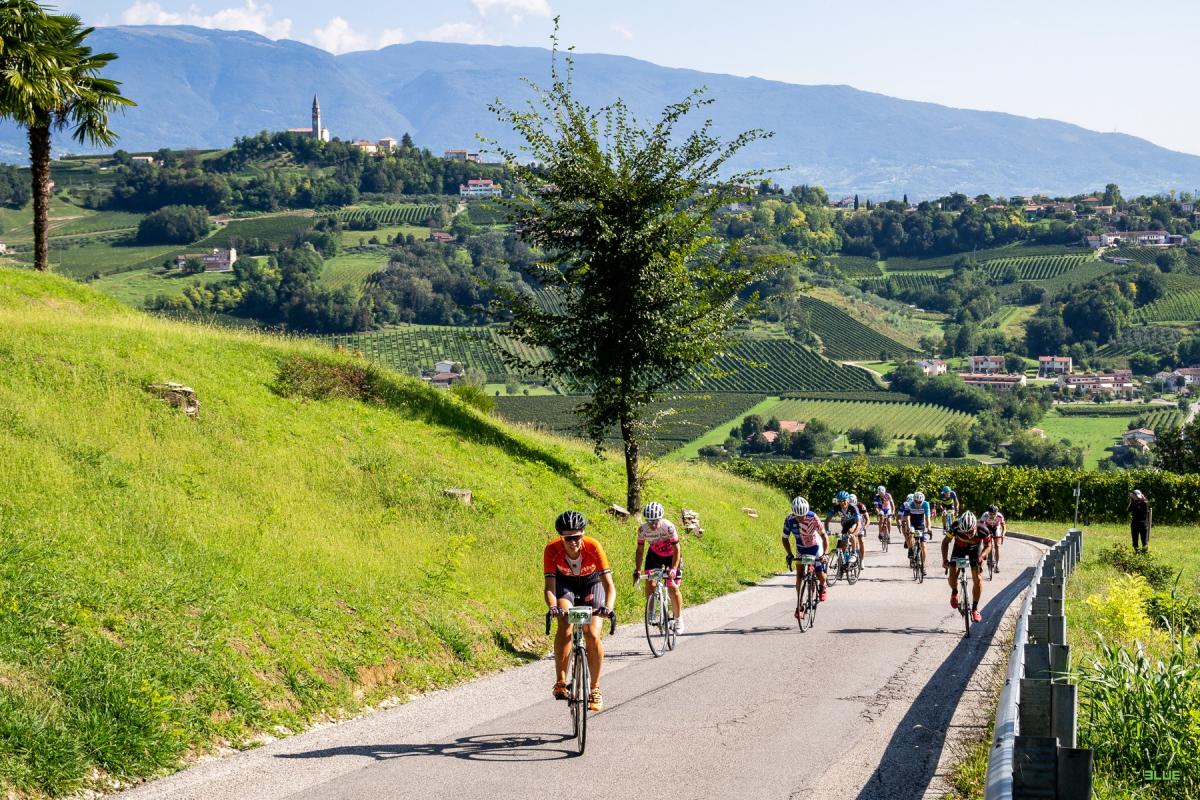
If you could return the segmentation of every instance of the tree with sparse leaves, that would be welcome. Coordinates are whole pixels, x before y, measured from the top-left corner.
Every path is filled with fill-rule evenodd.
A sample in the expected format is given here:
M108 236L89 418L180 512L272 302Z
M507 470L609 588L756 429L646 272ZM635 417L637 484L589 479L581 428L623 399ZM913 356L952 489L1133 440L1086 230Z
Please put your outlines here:
M733 326L754 314L756 303L738 303L739 296L769 265L743 256L712 234L711 222L718 207L735 199L739 186L761 178L761 170L722 177L733 154L767 134L753 129L724 142L712 134L710 122L686 134L680 128L687 114L712 102L699 90L665 109L655 123L643 128L620 99L595 111L573 96L572 59L559 53L555 36L549 88L529 82L535 98L528 107L513 108L497 100L490 109L522 137L521 155L490 141L516 175L515 195L503 204L522 239L545 256L536 269L542 284L553 287L562 299L561 308L545 308L532 296L499 286L494 308L508 319L506 335L550 354L538 362L514 352L506 356L511 365L542 374L589 398L577 408L584 428L598 448L610 430L618 428L623 444L629 509L641 508L640 455L650 425L647 405L684 379L708 377L714 357L730 348Z

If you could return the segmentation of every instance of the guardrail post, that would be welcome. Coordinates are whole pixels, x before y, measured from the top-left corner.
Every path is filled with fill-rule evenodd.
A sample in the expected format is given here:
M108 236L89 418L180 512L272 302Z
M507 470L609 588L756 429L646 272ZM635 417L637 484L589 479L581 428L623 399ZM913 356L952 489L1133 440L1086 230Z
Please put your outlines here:
M1021 678L1020 683L1020 693L1018 727L1024 736L1037 737L1052 737L1052 702L1051 681L1047 679L1039 679Z
M1058 748L1057 772L1057 800L1090 800L1092 795L1093 755L1090 749Z
M1057 740L1060 747L1072 748L1076 746L1077 704L1077 686L1065 683L1051 684L1051 724L1052 734Z
M1017 735L1015 739L1014 750L1013 800L1055 800L1057 796L1058 776L1058 746L1055 738L1043 736Z
M1066 644L1066 618L1062 615L1053 615L1048 617L1048 643L1061 645Z
M1068 672L1070 668L1070 646L1065 644L1052 644L1048 646L1050 679L1056 683L1066 682Z

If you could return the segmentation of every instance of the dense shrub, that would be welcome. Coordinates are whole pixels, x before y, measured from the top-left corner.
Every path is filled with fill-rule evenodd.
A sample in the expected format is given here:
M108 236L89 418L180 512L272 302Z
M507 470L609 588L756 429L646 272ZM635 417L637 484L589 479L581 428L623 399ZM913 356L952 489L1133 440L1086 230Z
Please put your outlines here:
M1081 484L1080 517L1095 522L1127 521L1128 492L1138 487L1151 499L1156 524L1192 524L1200 504L1200 474L1178 475L1152 469L1103 472L1057 468L920 465L899 467L861 458L817 464L732 462L728 468L741 475L777 486L790 496L802 494L815 504L825 503L843 488L869 497L877 484L884 484L895 497L920 489L929 495L944 484L954 487L965 508L979 509L995 502L1008 516L1022 519L1067 522L1073 519L1075 482Z
M137 232L137 244L187 244L203 238L209 232L209 218L206 209L200 206L175 205L164 207L148 215L140 221Z
M1102 550L1098 556L1099 563L1106 564L1126 573L1138 575L1146 579L1150 586L1157 590L1165 589L1175 574L1172 567L1157 560L1148 552L1142 551L1135 552L1130 548L1118 543Z
M1200 600L1190 595L1164 592L1157 592L1146 600L1146 612L1154 625L1174 631L1181 632L1187 631L1192 632L1200 631Z

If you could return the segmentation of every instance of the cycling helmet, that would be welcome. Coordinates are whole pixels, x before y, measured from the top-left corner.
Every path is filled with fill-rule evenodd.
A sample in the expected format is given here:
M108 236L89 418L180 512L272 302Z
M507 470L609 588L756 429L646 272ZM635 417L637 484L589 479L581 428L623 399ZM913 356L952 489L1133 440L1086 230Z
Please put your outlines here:
M951 494L952 490L950 486L946 485L941 488L941 494L944 496Z
M794 514L798 516L804 516L809 512L810 508L808 501L803 496L797 496L792 501L791 507Z
M878 487L877 485L877 493L882 495L886 493L886 489L883 485L879 485Z
M555 528L558 533L561 534L567 531L581 531L586 527L587 521L585 517L582 513L572 510L568 510L560 514L555 521Z
M851 493L848 498L851 505L857 506L858 502L858 498L857 498L856 494Z
M647 521L656 521L661 519L666 515L663 507L660 503L652 502L645 505L643 509L643 515Z
M838 492L836 496L836 502L848 501L850 499L851 495L847 492L843 490Z
M997 505L993 504L988 507L988 511L991 515L995 515L999 514L1000 510Z
M959 528L963 531L969 531L978 525L978 521L975 514L969 511L964 511L959 519Z
M921 504L925 502L926 498L924 493L918 491L913 494L913 499L916 503Z
M914 501L914 498L915 500L914 494L911 493L906 496L906 501L910 503Z

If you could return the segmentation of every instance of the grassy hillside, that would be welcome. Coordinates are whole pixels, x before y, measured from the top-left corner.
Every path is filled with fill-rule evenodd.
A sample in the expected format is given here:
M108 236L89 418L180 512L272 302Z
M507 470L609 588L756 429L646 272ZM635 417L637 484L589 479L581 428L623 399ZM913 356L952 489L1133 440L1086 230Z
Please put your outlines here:
M0 794L39 797L167 770L219 744L243 745L261 731L293 731L391 696L403 697L543 654L540 554L556 512L573 505L588 514L622 574L630 568L634 531L602 513L623 496L622 465L570 442L503 426L441 393L321 346L167 322L135 313L89 288L58 277L0 268L0 654ZM675 512L682 504L700 510L708 534L687 544L689 602L734 589L777 567L776 514L787 510L782 494L700 466L656 468L649 493ZM190 420L144 391L146 383L174 379L195 387L202 404L200 419ZM476 495L471 508L441 496L446 487L469 487ZM621 579L619 610L634 619L634 596ZM744 505L765 512L756 520L741 514Z

